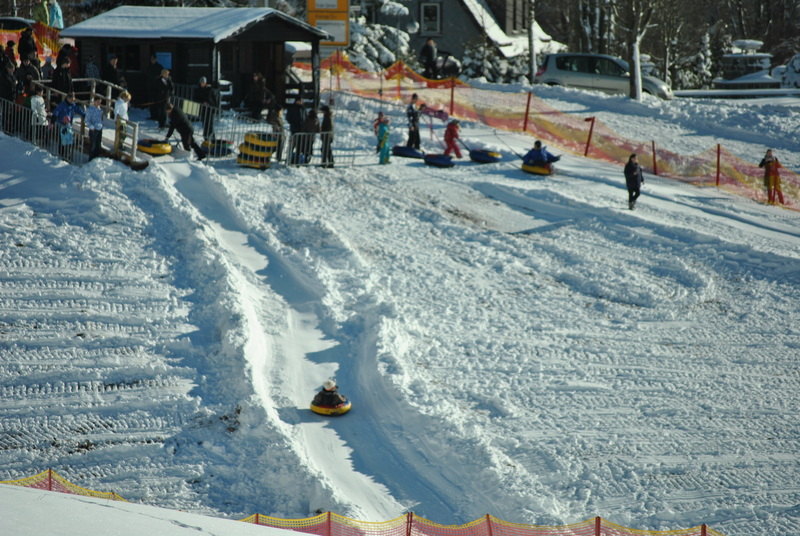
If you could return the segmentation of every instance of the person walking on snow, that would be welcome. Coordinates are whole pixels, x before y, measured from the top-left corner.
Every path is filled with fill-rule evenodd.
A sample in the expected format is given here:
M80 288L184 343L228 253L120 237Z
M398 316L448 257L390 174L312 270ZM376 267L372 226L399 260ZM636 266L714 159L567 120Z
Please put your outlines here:
M636 201L640 195L640 187L644 184L644 180L641 166L637 163L637 154L631 154L627 163L624 169L624 173L626 181L626 185L629 196L629 209L634 210Z
M388 117L383 117L378 127L377 133L379 153L379 162L381 165L390 163L389 129L390 121Z
M781 185L781 179L779 171L782 166L776 157L773 156L773 151L769 148L758 167L764 168L764 183L767 193L768 204L775 204L776 200L781 204L784 204L784 200Z
M456 158L461 158L462 156L457 142L459 139L460 124L458 120L454 119L448 125L445 130L444 139L446 144L446 148L444 152L445 155L449 155L452 151L455 153Z

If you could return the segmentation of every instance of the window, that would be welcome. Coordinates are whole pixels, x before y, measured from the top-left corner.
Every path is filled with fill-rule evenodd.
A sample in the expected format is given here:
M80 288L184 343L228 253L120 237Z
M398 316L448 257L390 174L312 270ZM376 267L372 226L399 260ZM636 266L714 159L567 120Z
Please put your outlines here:
M621 77L625 76L625 71L618 63L606 58L596 58L595 73L600 75Z
M420 3L420 20L421 22L420 35L441 35L441 3Z

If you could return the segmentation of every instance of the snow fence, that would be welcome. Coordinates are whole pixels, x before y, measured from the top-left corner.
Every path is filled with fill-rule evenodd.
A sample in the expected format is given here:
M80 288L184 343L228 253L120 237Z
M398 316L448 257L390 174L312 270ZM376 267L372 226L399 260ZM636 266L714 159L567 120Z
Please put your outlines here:
M685 529L662 531L639 530L618 525L598 517L575 524L558 526L543 526L513 523L504 521L487 514L478 520L462 525L442 525L410 513L392 520L381 522L369 522L355 520L329 512L303 519L284 519L256 514L239 521L248 523L322 536L725 536L706 525ZM119 501L127 501L113 492L101 492L85 489L70 482L51 469L36 475L18 480L0 481L0 484L11 485Z
M506 92L475 88L455 78L440 80L425 79L401 61L378 73L361 71L338 52L322 62L323 82L332 91L341 91L392 103L408 103L413 93L419 94L420 102L432 108L444 111L460 119L479 122L496 129L525 133L571 153L623 165L631 154L639 154L639 163L650 173L704 187L718 187L735 194L766 203L767 195L764 186L764 171L754 162L745 161L718 144L697 155L681 155L659 147L658 140L637 141L622 136L594 117L581 117L556 110L532 92ZM781 172L784 207L800 211L800 175L783 168ZM303 63L294 65L303 70Z

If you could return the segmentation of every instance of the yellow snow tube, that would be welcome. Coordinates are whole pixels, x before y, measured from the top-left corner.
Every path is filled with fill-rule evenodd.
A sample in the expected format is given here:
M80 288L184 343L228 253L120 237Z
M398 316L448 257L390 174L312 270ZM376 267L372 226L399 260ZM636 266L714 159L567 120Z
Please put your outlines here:
M250 132L245 134L244 141L252 146L270 148L274 150L277 148L278 143L276 135L272 134L255 132Z
M269 160L273 153L274 152L272 148L262 147L252 145L248 143L243 143L238 146L240 154L246 156L257 159L262 159Z
M262 170L270 167L271 163L269 159L261 159L249 157L245 155L237 155L237 163L242 166L249 167Z
M552 165L548 163L543 166L531 165L526 164L522 164L522 170L528 173L539 175L550 175L553 173L553 169Z
M137 144L137 149L148 154L157 156L169 154L172 152L172 146L168 143L155 139L140 139Z
M321 415L331 416L335 416L342 415L350 411L352 404L349 400L344 403L336 406L318 406L311 403L310 409L314 412Z

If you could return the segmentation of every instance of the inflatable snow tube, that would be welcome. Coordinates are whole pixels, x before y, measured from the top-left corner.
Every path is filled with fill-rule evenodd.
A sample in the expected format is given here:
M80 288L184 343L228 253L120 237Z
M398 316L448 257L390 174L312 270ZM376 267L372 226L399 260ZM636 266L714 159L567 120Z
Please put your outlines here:
M237 155L237 164L245 167L249 167L262 170L270 168L270 159L256 158L245 155L239 154L241 155Z
M429 165L434 167L445 168L453 167L455 164L453 161L453 157L449 155L439 154L430 154L424 156L425 165Z
M473 149L469 151L470 159L477 163L495 163L500 161L502 157L501 153L486 150L482 149Z
M238 146L238 149L241 155L257 159L264 159L269 160L273 153L273 150L274 149L260 146L255 146L248 143L243 143Z
M263 148L267 148L276 149L278 144L277 136L273 134L256 132L249 132L245 134L244 141L252 146Z
M538 175L551 175L554 171L554 167L549 163L542 165L531 165L522 163L522 170L528 173Z
M233 151L232 146L234 142L227 140L218 140L212 141L206 140L201 144L201 148L207 152L210 156L214 156L221 157L230 155Z
M155 156L159 156L169 154L172 152L172 146L168 143L162 140L152 139L140 139L137 144L137 150Z
M397 145L392 148L392 154L399 157L412 158L416 158L421 159L425 156L423 152L417 149L399 145Z
M317 406L312 403L310 406L311 411L318 414L328 416L337 416L342 415L350 411L352 404L349 400L345 402L336 406Z

